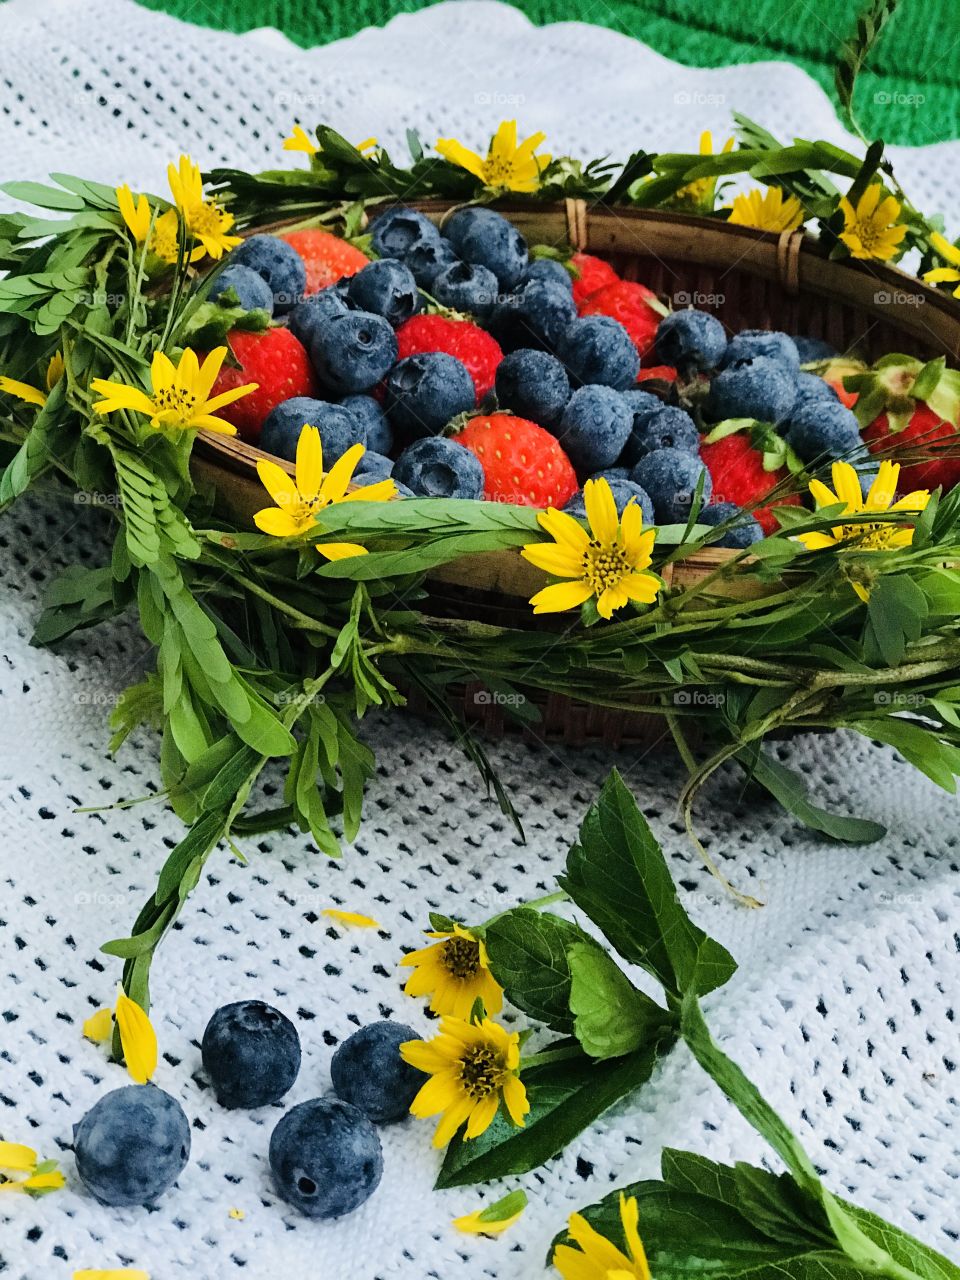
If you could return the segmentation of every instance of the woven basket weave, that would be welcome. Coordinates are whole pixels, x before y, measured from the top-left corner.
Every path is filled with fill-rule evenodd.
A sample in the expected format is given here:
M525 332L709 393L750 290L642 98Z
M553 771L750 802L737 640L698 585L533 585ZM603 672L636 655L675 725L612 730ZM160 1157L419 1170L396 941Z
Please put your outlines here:
M867 362L894 350L927 359L943 355L954 361L960 354L960 308L951 298L887 264L827 260L812 239L797 231L776 235L711 219L659 211L590 208L580 199L553 205L497 205L531 243L566 245L608 260L624 280L639 280L676 306L692 304L715 313L732 333L745 328L770 328L824 339L840 352L854 351ZM545 576L510 550L457 560L430 574L427 607L439 616L468 616L508 626L550 626L549 620L532 618L528 597L546 582ZM664 737L663 717L642 711L628 712L577 703L563 696L526 691L542 713L534 736L573 744L648 745ZM264 506L264 492L256 474L256 460L269 455L237 439L201 432L193 454L197 478L215 486L221 511L240 523L250 523L253 512ZM477 685L463 685L449 692L466 719L497 735L515 726L502 707ZM670 566L670 581L678 585L700 580L735 552L707 548ZM439 222L454 206L431 200L416 206ZM756 592L756 581L731 579L724 588L732 594ZM287 222L254 228L258 231L283 231Z

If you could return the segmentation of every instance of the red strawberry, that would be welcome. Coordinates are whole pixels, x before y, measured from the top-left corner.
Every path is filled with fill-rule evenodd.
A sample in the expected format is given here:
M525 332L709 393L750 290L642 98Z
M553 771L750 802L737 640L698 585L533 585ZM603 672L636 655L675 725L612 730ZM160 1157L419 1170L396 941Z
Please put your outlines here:
M579 307L580 315L600 314L612 317L621 323L627 331L642 359L653 347L656 333L663 313L649 304L656 301L655 295L643 285L632 281L618 280L601 288L589 296Z
M281 238L291 245L300 255L306 267L306 294L313 294L345 277L353 276L369 263L369 258L353 245L331 233L321 229L304 229L283 234Z
M650 380L661 380L670 383L676 382L677 378L677 370L670 366L663 365L659 366L647 366L639 371L637 377L637 384Z
M318 391L313 370L304 347L286 328L278 327L259 333L234 330L227 335L227 344L240 367L223 366L212 389L212 396L247 382L258 382L258 389L231 405L218 411L219 415L235 425L241 437L251 442L257 441L264 420L271 410L285 400L298 396L317 397Z
M895 462L904 457L898 487L902 491L941 486L945 492L960 482L960 373L946 368L943 357L924 364L910 356L889 355L878 362L873 369L847 378L858 397L855 410L865 440L872 454Z
M498 343L489 333L467 320L455 319L439 314L414 315L397 330L398 358L402 359L410 355L432 352L442 352L456 357L466 366L474 382L478 405L493 387L497 368L504 355Z
M790 474L785 464L786 448L781 438L769 428L753 432L741 429L729 431L722 427L723 434L716 432L704 437L699 454L709 470L713 483L712 502L731 502L751 511L767 535L775 531L778 524L770 505L763 505L762 500ZM772 505L799 505L799 494L777 495Z
M488 500L545 508L550 506L561 508L579 488L572 464L554 436L533 422L508 413L498 412L473 417L455 438L478 458L483 466L485 477L484 497Z
M573 298L579 308L584 301L603 286L618 282L619 276L609 263L597 257L583 253L575 253L571 260L580 274L573 282Z

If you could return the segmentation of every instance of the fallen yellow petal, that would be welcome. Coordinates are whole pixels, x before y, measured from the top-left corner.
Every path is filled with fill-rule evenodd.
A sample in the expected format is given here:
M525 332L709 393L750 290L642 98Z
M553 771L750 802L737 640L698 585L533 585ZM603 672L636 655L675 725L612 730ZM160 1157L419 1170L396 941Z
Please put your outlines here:
M125 1061L129 1073L136 1083L143 1084L149 1081L156 1069L158 1057L157 1037L148 1016L139 1005L120 990L118 994L115 1015Z
M382 926L373 918L364 914L345 911L333 908L322 909L321 915L347 925L363 928L381 928Z
M149 1274L141 1269L121 1268L123 1269L89 1269L81 1270L73 1272L73 1280L150 1280Z
M36 1151L26 1145L10 1142L0 1141L0 1168L21 1172L31 1172L35 1169L38 1158Z
M242 1209L236 1208L231 1208L228 1212L228 1217L233 1220L242 1221L245 1217L245 1213Z
M33 1174L20 1184L23 1189L29 1191L48 1191L61 1189L67 1184L64 1175L60 1170L54 1170L49 1172Z
M101 1043L107 1040L112 1034L113 1020L113 1012L108 1008L103 1008L84 1021L82 1030L84 1037L96 1043Z

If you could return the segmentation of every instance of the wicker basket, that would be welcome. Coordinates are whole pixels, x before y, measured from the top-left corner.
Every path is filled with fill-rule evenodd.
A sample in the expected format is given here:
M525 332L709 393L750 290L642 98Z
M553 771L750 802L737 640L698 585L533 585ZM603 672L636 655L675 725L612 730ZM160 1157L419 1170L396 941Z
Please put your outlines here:
M826 260L814 240L795 231L776 235L719 221L659 211L590 208L580 199L556 205L497 205L532 243L568 245L608 260L623 278L641 282L680 306L688 302L714 312L729 329L770 328L822 338L841 351L855 351L867 361L894 350L923 358L960 356L960 309L952 299L890 265ZM462 558L430 574L429 607L442 616L470 616L510 626L552 625L550 620L532 619L528 597L546 581L545 576L511 551ZM647 745L664 737L663 718L643 711L627 712L576 703L563 696L527 691L542 712L535 737L574 744ZM197 478L215 486L221 511L240 523L250 523L253 512L264 505L264 492L256 474L256 460L270 455L237 439L201 432L193 454ZM464 717L497 735L514 726L500 706L470 685L450 691ZM704 577L733 552L708 548L669 567L673 584L688 583ZM416 205L438 222L452 208L449 204L432 200ZM733 579L725 590L756 592L755 579L740 585ZM256 231L282 231L288 223L257 227Z

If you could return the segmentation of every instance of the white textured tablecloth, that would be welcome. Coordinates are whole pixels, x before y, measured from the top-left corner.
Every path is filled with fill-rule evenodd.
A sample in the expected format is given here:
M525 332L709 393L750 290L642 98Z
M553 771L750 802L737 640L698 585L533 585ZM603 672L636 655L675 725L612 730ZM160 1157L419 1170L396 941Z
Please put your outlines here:
M511 1186L434 1194L430 1126L409 1122L383 1131L386 1171L379 1192L359 1211L335 1224L311 1223L286 1210L271 1189L265 1149L280 1108L249 1114L219 1111L200 1073L198 1038L218 1003L263 996L295 1017L304 1045L304 1065L289 1104L327 1090L333 1046L359 1023L389 1015L428 1029L417 1004L402 996L395 968L401 945L417 944L428 906L474 919L546 889L614 757L507 743L492 753L527 822L527 846L478 791L475 774L438 732L401 715L368 723L379 761L358 845L335 865L293 835L247 842L248 866L218 853L155 966L153 1013L163 1051L156 1081L180 1099L193 1125L193 1156L178 1185L151 1210L106 1210L84 1193L72 1171L71 1126L102 1093L128 1079L79 1033L85 1016L111 999L119 966L96 952L100 941L126 931L181 825L157 804L79 816L75 808L143 795L157 779L157 741L144 734L109 759L105 715L150 655L133 621L83 634L56 656L28 645L43 586L65 564L104 558L100 513L36 495L0 521L0 1135L62 1157L71 1186L42 1200L0 1198L0 1276L60 1280L80 1267L141 1266L155 1279L320 1275L345 1280L537 1276L548 1241L571 1211L627 1180L655 1174L662 1145L698 1148L719 1159L759 1159L764 1149L682 1050L675 1051L638 1098L616 1109L546 1168L523 1180L532 1201L523 1221L497 1242L457 1236L448 1221ZM760 912L737 908L704 871L674 818L680 776L656 753L616 758L663 843L692 913L733 950L742 970L708 1005L713 1028L800 1134L833 1187L960 1259L960 1136L957 1115L960 993L957 804L885 750L843 735L797 741L780 752L810 778L818 799L883 819L891 834L867 850L822 844L775 808L741 804L735 778L720 779L700 805L700 825L728 877L767 902ZM407 126L480 144L504 115L547 131L552 152L625 154L632 146L689 148L706 126L722 137L734 107L782 134L844 138L825 96L800 70L780 63L707 71L684 68L617 34L574 23L539 29L499 3L449 3L308 53L265 31L241 38L191 28L119 0L14 0L0 7L0 178L39 178L58 170L162 189L166 162L187 148L201 161L263 166L298 162L278 150L292 118L326 119L355 139L374 133L399 153ZM956 218L955 193L942 176L957 170L956 143L895 152L899 175L918 203ZM372 914L384 925L379 933L343 931L318 915L331 904Z

